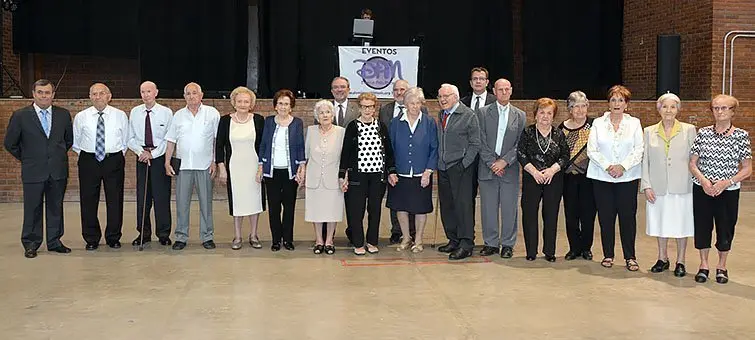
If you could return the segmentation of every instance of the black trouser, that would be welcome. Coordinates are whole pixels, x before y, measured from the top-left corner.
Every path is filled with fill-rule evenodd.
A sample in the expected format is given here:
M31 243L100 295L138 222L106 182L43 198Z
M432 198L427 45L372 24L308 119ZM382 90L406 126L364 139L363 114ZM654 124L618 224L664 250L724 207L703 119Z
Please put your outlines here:
M445 232L451 246L458 246L471 251L474 247L474 208L475 202L473 198L473 184L474 174L478 169L472 165L466 168L460 162L444 171L438 171L438 190L441 218Z
M553 176L550 184L538 184L533 177L526 172L522 174L522 193L521 200L523 233L527 256L532 257L536 256L538 252L539 235L538 218L538 211L542 200L543 238L543 253L547 256L555 256L556 240L557 234L558 216L563 188L563 178L561 172L557 173Z
M585 174L567 174L564 174L563 196L566 230L570 251L578 254L584 251L590 251L593 244L594 227L596 215L595 197L592 180L587 178Z
M61 246L60 239L64 233L63 210L63 199L67 184L67 178L56 180L49 177L46 181L33 183L23 183L24 212L21 241L25 249L37 249L41 246L43 237L43 219L42 215L43 209L43 198L45 205L46 235L47 250Z
M639 180L635 180L627 182L615 183L594 180L593 183L594 194L601 232L601 238L604 256L606 258L614 258L615 234L615 225L617 214L619 221L619 229L624 258L625 260L632 259L636 259L635 254L636 222L638 184Z
M164 155L151 160L149 168L146 163L137 161L136 164L137 197L136 228L138 233L142 231L142 223L144 223L143 234L142 236L146 242L151 239L152 233L150 214L153 204L155 213L155 233L160 239L169 237L171 232L171 225L172 223L170 205L171 189L171 177L167 176L163 165L165 157ZM145 179L146 181L146 201L145 198ZM146 202L146 215L144 215L145 204Z
M382 173L371 173L349 172L349 184L348 189L345 195L346 210L348 225L351 237L350 239L355 248L359 248L364 246L365 240L365 235L363 225L363 221L365 213L365 200L368 217L368 226L366 236L366 242L372 245L378 246L379 231L382 203L385 190L385 185L384 178Z
M694 233L695 249L711 249L712 235L715 223L716 241L715 246L719 251L723 252L730 251L735 232L735 228L738 218L738 211L740 190L724 190L720 195L713 197L706 194L701 186L694 184L693 189Z
M396 235L399 237L403 236L398 219L397 212L396 210L390 209L391 229L391 236ZM409 220L409 225L410 235L414 240L416 233L415 214L410 213L408 216Z
M297 194L298 184L294 179L290 179L288 169L273 169L273 178L264 178L269 208L269 221L273 243L288 242L293 242L294 213ZM282 218L281 215L281 206L282 208Z
M98 215L98 209L101 186L104 182L107 216L107 224L105 230L105 241L109 244L119 241L122 235L125 163L123 152L110 153L99 163L95 158L95 154L81 151L79 155L78 164L79 173L80 203L82 227L82 236L87 244L98 244L102 236Z

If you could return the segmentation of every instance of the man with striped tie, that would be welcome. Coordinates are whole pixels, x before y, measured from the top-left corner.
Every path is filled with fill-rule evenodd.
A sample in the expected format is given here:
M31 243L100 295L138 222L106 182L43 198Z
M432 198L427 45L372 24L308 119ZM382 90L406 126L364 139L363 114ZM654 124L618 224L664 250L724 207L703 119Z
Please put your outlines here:
M104 183L107 217L104 239L110 248L117 249L121 247L120 239L122 235L125 158L129 134L129 119L123 111L108 105L112 97L109 87L101 83L96 83L90 87L89 97L93 105L75 115L73 126L73 150L79 154L78 162L82 232L86 245L86 250L97 250L102 234L98 217L98 209L101 185Z

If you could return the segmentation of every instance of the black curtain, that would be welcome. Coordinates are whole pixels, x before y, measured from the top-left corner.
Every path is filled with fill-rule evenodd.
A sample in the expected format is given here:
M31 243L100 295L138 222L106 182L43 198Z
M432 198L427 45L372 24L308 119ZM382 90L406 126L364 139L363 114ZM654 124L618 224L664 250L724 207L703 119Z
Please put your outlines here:
M359 17L362 8L371 8L375 16L375 40L372 46L395 46L418 45L421 40L420 65L425 67L419 71L418 85L424 88L427 96L434 96L441 82L456 84L463 93L469 89L469 72L472 67L485 66L491 71L491 77L511 77L513 60L511 5L510 1L471 0L459 5L427 0L414 0L352 1L344 0L322 1L300 0L261 0L259 6L260 28L260 76L259 91L262 96L270 96L279 89L284 88L309 92L318 97L330 97L330 80L338 74L337 45L352 45L351 38L353 19Z
M564 100L571 91L580 90L586 93L589 98L605 99L607 88L621 82L623 7L623 0L591 0L569 1L527 0L523 2L522 17L523 47L524 60L523 69L524 77L523 81L525 98L549 97Z

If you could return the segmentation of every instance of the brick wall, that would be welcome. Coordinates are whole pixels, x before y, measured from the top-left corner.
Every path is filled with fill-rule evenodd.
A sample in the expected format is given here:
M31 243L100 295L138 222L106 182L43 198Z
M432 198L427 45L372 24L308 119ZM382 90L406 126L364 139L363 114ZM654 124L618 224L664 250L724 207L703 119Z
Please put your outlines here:
M141 73L138 59L113 58L92 56L73 56L44 54L35 56L35 71L39 74L54 82L60 82L56 91L56 98L87 98L90 86L96 82L102 82L108 85L114 97L127 98L139 98L139 86L141 82Z
M20 164L8 152L0 152L0 202L22 202L22 191L20 175ZM679 119L700 126L710 125L712 121L710 114L707 110L708 102L697 102L689 101L684 103ZM638 102L634 101L630 103L630 111L642 120L643 126L654 124L659 120L654 102ZM755 101L742 102L741 116L735 118L736 125L747 129L751 136L755 136ZM6 123L14 110L30 104L28 100L0 100L0 121L4 124L0 132L0 139L4 139ZM77 154L69 152L70 175L66 197L67 201L78 201L78 187ZM135 157L130 151L127 155L125 189L125 199L132 202L135 197ZM312 109L316 100L299 100L293 114L303 119L306 126L313 123ZM69 109L73 115L89 106L89 102L85 100L56 100L55 104ZM111 105L127 112L133 107L141 103L139 100L129 99L113 100ZM229 100L206 100L205 104L215 106L223 114L231 112ZM526 111L529 123L533 123L532 100L513 101L513 104ZM272 100L259 100L255 111L266 115L272 112ZM603 100L593 100L590 112L594 115L601 114L608 105ZM162 100L161 103L175 110L182 108L185 104L182 100ZM225 199L227 194L223 185L215 185L215 199ZM561 122L566 118L565 103L559 100L560 112L554 121ZM429 101L427 105L432 113L436 114L439 109L436 101ZM755 191L755 181L749 180L744 184L744 190Z
M713 4L713 22L712 43L713 47L712 54L711 93L721 93L722 76L723 38L727 32L735 30L744 30L755 31L755 1L749 0L715 0ZM736 38L735 49L733 95L742 100L755 100L755 38ZM727 70L727 94L729 80ZM729 58L727 54L727 69L729 62Z
M21 67L20 58L18 54L14 53L12 48L13 44L12 33L12 15L9 11L0 10L2 13L2 47L2 61L4 66L15 79L20 82L21 74L20 75ZM5 97L13 95L22 95L18 89L12 88L12 81L3 70L2 79L3 93ZM24 87L24 91L28 92Z

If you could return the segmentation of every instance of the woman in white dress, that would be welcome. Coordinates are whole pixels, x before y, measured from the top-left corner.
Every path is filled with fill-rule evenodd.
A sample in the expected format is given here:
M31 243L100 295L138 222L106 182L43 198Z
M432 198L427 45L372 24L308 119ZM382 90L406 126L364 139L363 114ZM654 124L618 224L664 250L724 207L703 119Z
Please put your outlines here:
M676 238L677 256L674 275L678 277L686 276L685 257L687 238L694 236L693 204L691 175L688 169L691 148L695 140L696 132L694 125L679 122L676 118L681 106L680 97L668 92L657 99L657 109L662 121L644 129L644 152L642 166L641 188L644 192L646 199L646 234L658 238L658 260L649 271L659 273L669 269L670 265L667 251L669 238Z
M216 143L216 162L218 166L218 176L221 182L227 185L229 208L229 212L234 218L235 235L232 244L232 249L236 250L241 249L243 241L241 230L244 217L248 217L251 229L249 236L249 242L252 247L258 249L262 247L257 234L257 230L259 213L264 210L264 193L259 174L250 173L250 169L257 169L259 147L264 124L264 119L261 115L251 112L256 102L256 95L246 87L237 87L231 94L231 102L236 112L221 117L218 128Z
M306 172L305 221L313 223L316 240L313 252L317 254L325 253L331 256L335 251L333 238L337 222L343 221L344 194L338 180L339 165L345 129L333 123L334 106L331 101L321 100L315 104L314 112L319 124L308 126L305 143L305 156L307 160ZM327 231L325 239L323 239L323 228L325 224Z

